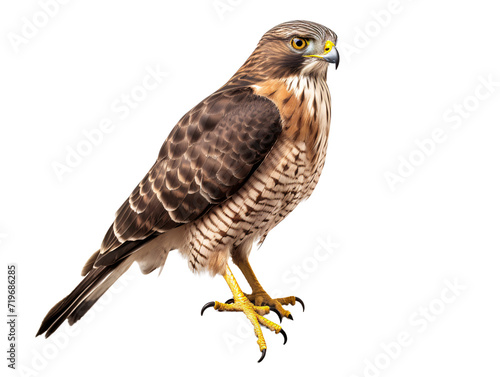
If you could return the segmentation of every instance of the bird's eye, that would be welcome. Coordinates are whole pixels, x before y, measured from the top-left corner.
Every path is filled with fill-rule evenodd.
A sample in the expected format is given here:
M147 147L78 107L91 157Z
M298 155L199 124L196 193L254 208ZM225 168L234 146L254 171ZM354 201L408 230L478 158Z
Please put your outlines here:
M308 44L307 40L303 38L301 38L295 37L297 38L293 38L290 42L293 48L299 50L303 50Z

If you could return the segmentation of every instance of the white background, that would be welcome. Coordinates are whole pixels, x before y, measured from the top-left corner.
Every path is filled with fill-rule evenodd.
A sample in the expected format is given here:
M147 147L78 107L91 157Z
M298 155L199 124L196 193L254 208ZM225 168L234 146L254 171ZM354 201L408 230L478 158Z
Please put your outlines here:
M500 62L498 8L490 1L413 0L341 1L106 1L69 1L44 19L39 1L1 3L0 115L1 207L0 239L2 295L6 296L6 263L18 263L18 366L31 376L147 375L200 374L211 376L233 373L243 376L277 372L296 377L315 372L323 376L462 376L499 374L499 229L500 221L499 138ZM251 261L264 287L271 293L300 296L307 308L291 307L295 321L283 321L290 341L283 347L281 335L264 332L269 347L266 359L258 365L259 350L243 314L208 312L201 318L199 311L204 302L231 297L223 278L191 275L184 260L173 251L161 276L142 276L135 265L113 293L80 323L71 328L66 324L50 339L33 338L45 313L78 284L83 263L99 246L115 212L154 161L164 138L182 115L225 82L247 58L263 33L280 22L304 18L329 26L339 35L340 69L328 72L334 110L327 162L315 193L270 234L263 246L253 252ZM111 118L115 128L60 181L53 169L54 162L65 163L68 148L75 148L105 118ZM122 95L138 89L149 67L170 73L124 120L110 107ZM36 18L40 28L20 45L13 43L14 34L23 38L23 24ZM388 171L397 177L401 159L411 159L419 166L406 169L392 188L387 181ZM444 142L431 146L425 157L415 144L438 133ZM401 347L393 345L401 332L408 338ZM0 336L1 354L6 355L7 338ZM457 105L466 106L463 115L454 114ZM421 310L429 310L432 319L425 320ZM2 376L8 361L1 357ZM481 82L496 81L488 90ZM456 283L455 293L446 289Z

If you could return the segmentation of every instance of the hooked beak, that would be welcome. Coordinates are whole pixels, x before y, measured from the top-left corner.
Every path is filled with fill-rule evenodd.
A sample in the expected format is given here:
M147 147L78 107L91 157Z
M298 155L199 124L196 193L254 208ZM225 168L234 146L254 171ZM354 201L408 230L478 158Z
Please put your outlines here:
M337 69L339 64L339 55L338 51L335 46L333 46L330 52L323 56L325 60L329 63L331 63L335 64L335 69Z
M314 57L321 58L328 62L328 63L332 63L335 64L335 68L336 70L339 64L339 54L337 49L336 48L334 43L330 41L327 41L325 45L324 51L324 55L308 55L305 57Z

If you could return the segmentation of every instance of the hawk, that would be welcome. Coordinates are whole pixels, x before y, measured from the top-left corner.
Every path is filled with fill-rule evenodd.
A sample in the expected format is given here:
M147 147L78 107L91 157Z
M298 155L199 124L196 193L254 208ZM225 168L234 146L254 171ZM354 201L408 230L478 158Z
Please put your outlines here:
M281 326L263 317L272 310L281 317L293 318L282 306L303 301L296 297L271 298L259 283L248 261L253 244L263 242L270 230L283 220L300 202L308 198L316 186L324 165L331 117L331 99L326 79L329 62L338 67L339 56L335 46L338 36L327 27L309 21L292 21L278 25L264 34L253 53L227 83L184 115L175 126L165 141L153 166L116 213L115 219L105 236L100 249L93 254L83 268L83 279L77 287L48 312L37 334L48 337L67 319L70 325L79 320L106 291L136 261L144 275L163 267L170 250L178 250L188 261L189 268L194 272L207 272L213 275L223 275L234 297L224 303L215 301L207 303L202 310L211 307L219 311L242 311L252 323L261 353L260 362L264 357L267 349L261 326L287 337ZM243 294L228 265L230 259L241 270L252 290L251 294Z

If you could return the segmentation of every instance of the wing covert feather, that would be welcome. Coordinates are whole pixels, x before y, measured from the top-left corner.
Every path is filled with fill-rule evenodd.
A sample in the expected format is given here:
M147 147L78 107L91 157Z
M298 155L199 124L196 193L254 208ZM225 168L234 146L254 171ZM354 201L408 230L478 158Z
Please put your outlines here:
M237 191L260 164L272 148L281 132L281 120L278 109L270 100L252 93L251 89L226 90L217 92L203 101L184 116L173 129L161 148L157 161L117 212L115 220L104 239L95 266L104 265L111 261L118 260L136 250L127 244L152 238L168 230L196 219L215 205L221 203Z

